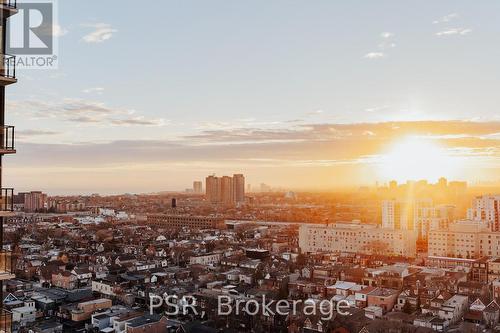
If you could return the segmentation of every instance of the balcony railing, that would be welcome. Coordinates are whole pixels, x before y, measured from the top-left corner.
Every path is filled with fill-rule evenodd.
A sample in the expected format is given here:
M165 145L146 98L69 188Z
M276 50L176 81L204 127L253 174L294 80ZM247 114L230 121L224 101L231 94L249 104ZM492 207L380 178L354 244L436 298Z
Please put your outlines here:
M17 0L0 0L0 5L1 5L14 9L18 8L17 7Z
M0 211L7 211L11 212L14 211L14 202L13 198L14 194L14 189L12 188L1 188L0 197Z
M9 274L9 275L13 273L13 259L12 252L4 250L0 250L0 275L5 274Z
M0 126L0 151L3 151L5 154L5 151L10 152L15 152L15 137L14 126Z
M9 312L3 309L1 310L0 311L0 333L12 333L12 313Z
M6 54L4 55L0 55L3 59L3 60L0 65L2 66L0 69L0 76L10 79L15 79L16 77L16 57L13 55Z

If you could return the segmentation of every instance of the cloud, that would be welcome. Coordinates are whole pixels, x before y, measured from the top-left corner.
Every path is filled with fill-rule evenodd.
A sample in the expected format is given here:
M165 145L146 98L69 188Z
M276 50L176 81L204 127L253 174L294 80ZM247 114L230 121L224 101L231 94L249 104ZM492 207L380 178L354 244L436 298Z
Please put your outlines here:
M436 33L435 35L438 36L442 36L461 35L465 35L469 34L472 30L473 29L465 28L452 28L444 30L443 30Z
M500 132L500 122L481 123L465 121L420 121L416 122L398 122L335 124L336 123L293 126L288 129L272 129L268 130L240 128L230 130L204 131L196 135L180 137L173 140L146 140L136 139L97 143L61 144L30 144L24 146L22 154L15 159L19 165L33 165L34 160L42 167L94 167L103 168L125 164L173 163L182 164L199 163L200 167L209 163L241 163L247 167L265 160L281 161L283 163L296 163L306 160L312 163L332 160L352 162L377 154L396 140L410 136L419 136L435 140L444 146L457 151L471 151L482 156L500 158L499 140L487 136Z
M386 50L391 49L396 47L396 43L393 40L395 34L391 32L383 32L380 34L381 42L376 46L378 47L378 51L373 51L368 53L364 55L364 58L369 59L378 59L382 58L386 56Z
M366 54L365 53L364 58L371 59L377 59L385 57L385 54L382 52L370 52Z
M135 125L152 126L161 126L165 124L165 120L163 119L146 119L143 117L134 117L136 118L120 119L114 119L110 122L114 125L118 125L131 126Z
M238 128L216 131L203 131L194 136L177 137L171 140L144 140L139 137L109 142L63 144L19 143L16 159L9 160L12 174L9 178L21 188L40 187L47 190L77 193L103 191L108 192L147 191L182 188L196 179L214 172L223 173L239 170L249 175L248 180L280 183L289 186L323 186L329 187L345 180L346 185L352 185L353 177L357 179L371 170L378 155L400 139L410 136L424 137L437 143L450 154L466 158L473 156L472 161L479 165L470 169L471 178L481 169L481 175L490 174L495 177L500 170L500 140L490 137L500 132L500 122L442 121L421 121L417 122L394 122L341 124L331 123L294 126L264 130L257 128ZM304 179L304 174L310 174L310 178ZM50 185L45 179L51 179ZM331 184L327 181L334 178Z
M96 117L88 116L78 116L76 117L70 117L66 119L67 121L79 123L84 123L88 124L92 123L96 124L97 123L101 123L102 121L102 120Z
M53 36L56 37L61 37L67 35L69 31L61 26L57 24L54 24L53 29Z
M324 142L334 140L355 138L363 135L368 131L375 133L381 138L390 139L399 136L409 135L440 136L459 135L463 137L473 137L480 139L484 136L490 136L500 132L500 122L444 121L402 121L398 122L361 123L345 124L306 124L284 129L271 129L265 130L254 128L237 128L222 130L207 130L195 135L185 137L185 138L217 143L240 142L277 142L320 141Z
M93 88L89 88L82 90L83 93L87 93L87 94L91 93L95 93L101 95L104 91L105 89L102 87L91 87Z
M434 21L433 20L433 24L436 24L447 23L458 18L459 18L460 15L457 13L452 13L447 15L446 15Z
M82 26L92 28L95 30L88 34L83 37L83 40L88 43L101 43L105 41L110 39L118 30L113 28L110 24L104 23L97 23L93 24L86 24Z
M385 105L381 106L378 106L367 108L366 107L365 112L371 112L369 113L381 111L385 110L389 108L389 106Z
M165 120L161 119L148 119L143 116L130 117L135 114L135 110L120 108L114 108L107 105L105 103L73 98L65 98L60 101L53 102L36 100L18 101L11 102L12 107L17 111L21 111L31 115L34 119L55 119L69 122L85 124L106 125L129 125L160 126L165 124Z
M324 113L324 111L320 109L319 110L311 111L306 114L310 116L320 115Z
M16 133L16 139L25 139L33 137L43 136L47 136L58 135L62 133L57 131L41 130L31 129L27 129L25 130L17 130Z

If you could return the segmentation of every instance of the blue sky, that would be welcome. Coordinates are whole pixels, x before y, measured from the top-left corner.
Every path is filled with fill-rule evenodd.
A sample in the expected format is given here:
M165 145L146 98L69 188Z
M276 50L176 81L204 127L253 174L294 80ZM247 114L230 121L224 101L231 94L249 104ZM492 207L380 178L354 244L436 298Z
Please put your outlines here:
M7 163L12 181L22 189L39 188L54 193L98 192L106 193L182 189L190 186L190 182L212 172L223 173L246 172L250 182L304 187L304 183L292 181L301 174L320 171L329 181L310 180L310 187L337 185L335 174L345 172L337 164L324 166L325 160L359 165L359 161L375 155L379 151L362 151L364 135L351 151L353 156L343 156L336 137L317 137L313 139L331 143L330 156L320 154L312 159L310 149L285 156L278 156L298 142L310 142L311 126L334 126L367 123L365 131L377 135L372 129L377 123L419 121L462 121L465 129L470 122L490 123L489 132L452 134L478 139L471 145L445 143L449 149L476 149L495 150L495 160L489 160L487 166L492 174L498 166L499 94L500 48L497 41L500 29L497 18L500 7L498 1L485 1L479 6L469 1L441 1L426 5L418 2L384 1L156 1L145 3L134 1L59 1L59 70L25 70L19 72L19 83L8 88L9 110L8 119L19 133L18 156L9 157ZM366 164L360 170L362 182L372 182L377 178ZM275 156L289 172L277 172L269 155ZM477 143L486 136L495 140L486 147ZM479 179L468 172L461 176L471 180ZM387 142L407 132L380 139ZM140 179L124 183L123 178L130 179L140 174ZM48 159L39 152L50 152ZM415 123L414 128L420 130L421 124Z

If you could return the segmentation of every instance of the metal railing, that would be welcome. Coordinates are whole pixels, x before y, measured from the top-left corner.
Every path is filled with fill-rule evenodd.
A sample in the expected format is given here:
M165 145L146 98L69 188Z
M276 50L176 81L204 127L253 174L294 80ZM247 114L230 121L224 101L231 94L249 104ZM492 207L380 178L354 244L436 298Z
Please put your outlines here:
M0 56L2 59L0 71L0 76L7 78L15 79L16 77L16 57L13 55L5 54Z
M12 313L1 308L0 313L0 333L12 333Z
M9 274L13 273L12 268L13 270L13 259L12 252L5 250L0 250L0 275L3 274Z
M14 211L14 202L13 198L14 194L14 189L12 188L1 188L0 197L0 211Z
M0 150L9 151L14 151L15 149L15 145L14 126L0 126Z
M16 9L17 7L17 0L0 0L0 5L2 5L11 8Z

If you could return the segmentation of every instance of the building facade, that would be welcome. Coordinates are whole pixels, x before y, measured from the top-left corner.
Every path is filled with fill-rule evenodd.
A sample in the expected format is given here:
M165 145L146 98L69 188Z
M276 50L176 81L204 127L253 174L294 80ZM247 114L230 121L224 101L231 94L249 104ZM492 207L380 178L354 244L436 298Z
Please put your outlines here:
M183 228L185 227L191 229L216 229L225 228L224 220L220 218L213 217L195 216L181 215L159 214L148 214L147 217L147 224L154 227L159 228Z
M414 230L414 216L413 205L409 202L394 200L384 200L382 203L382 227L387 229L404 230Z
M383 228L373 225L368 225L357 222L352 222L348 223L339 223L328 225L306 224L301 225L299 229L299 246L302 252L306 253L317 252L342 252L365 253L369 254L376 253L380 253L413 257L416 255L416 232L409 230L398 230Z
M500 256L500 233L491 231L490 232L489 225L486 221L460 220L451 225L446 229L431 230L429 234L429 255L434 256L465 258L480 258L484 256Z
M500 231L500 195L491 196L490 194L485 196L479 196L473 199L472 207L468 209L467 216L468 219L476 221L486 221L488 224L488 228L492 231Z
M13 214L14 206L14 189L4 187L4 180L2 176L3 170L3 161L4 155L15 153L14 140L14 127L6 124L6 114L5 109L6 103L5 99L6 93L6 86L17 82L15 68L15 56L6 54L7 24L9 17L17 13L17 2L2 0L0 6L2 24L0 37L2 60L0 70L0 134L1 138L0 143L0 189L1 187L0 206L0 290L3 290L3 281L14 278L11 252L3 250L3 228L7 218ZM0 305L0 330L6 332L11 332L12 314L4 310L2 301Z

